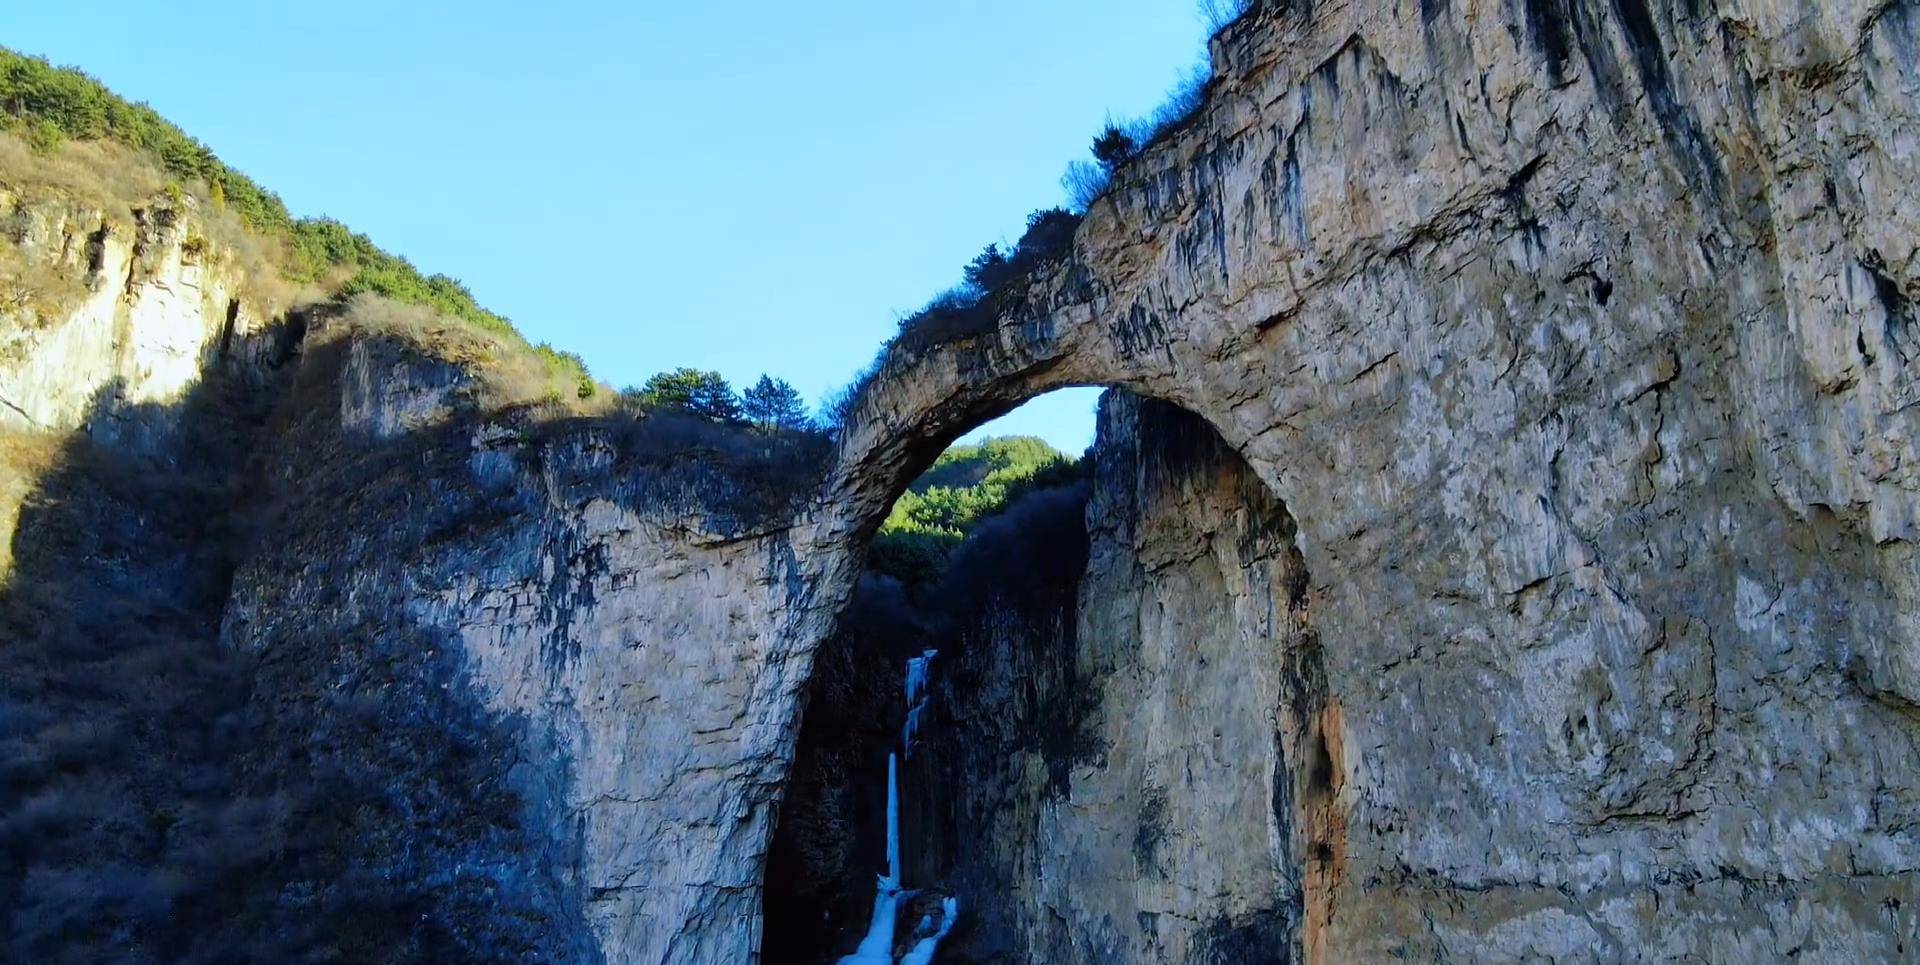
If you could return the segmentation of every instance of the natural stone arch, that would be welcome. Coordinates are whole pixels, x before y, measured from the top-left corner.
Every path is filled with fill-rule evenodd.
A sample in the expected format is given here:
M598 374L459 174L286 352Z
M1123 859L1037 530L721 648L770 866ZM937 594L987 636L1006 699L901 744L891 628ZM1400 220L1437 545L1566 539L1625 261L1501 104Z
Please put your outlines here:
M939 651L930 730L901 769L909 885L952 882L972 924L955 939L959 955L1014 948L1020 960L1073 960L1062 943L1095 942L1110 957L1152 950L1181 962L1209 950L1221 960L1263 961L1259 948L1286 957L1326 924L1322 901L1310 919L1305 895L1329 879L1344 830L1327 804L1339 772L1340 737L1323 731L1325 680L1288 510L1205 422L1183 407L1116 390L1100 399L1098 444L1087 453L1082 482L1023 500L964 548L935 590L904 597L886 581L863 581L844 626L821 647L818 667L807 714L767 877L768 944L809 961L846 950L832 943L838 929L863 927L872 904L821 882L866 880L840 829L875 826L871 800L853 804L884 782L872 769L893 749L860 723L883 719L898 699L875 698L899 672L897 648ZM1115 820L1131 822L1140 893L1161 896L1137 909L1126 904L1135 892L1094 868ZM1057 807L1087 818L1073 833L1028 838L1017 832ZM1172 888L1175 880L1219 883L1206 901ZM1207 687L1212 700L1168 717ZM986 850L956 843L998 841ZM1233 747L1226 757L1199 748Z
M554 859L584 894L592 936L611 961L741 962L757 955L760 871L812 656L848 596L866 535L893 493L950 434L1052 384L1115 383L1200 413L1240 452L1298 520L1314 619L1327 638L1328 720L1345 738L1334 807L1350 829L1318 956L1353 959L1632 958L1641 949L1700 959L1901 960L1920 902L1920 458L1920 228L1920 10L1912 0L1346 0L1272 0L1214 42L1215 80L1199 116L1127 164L1066 255L987 336L886 364L810 513L748 531L634 497L631 477L596 489L515 468L520 428L493 424L453 457L462 493L516 487L529 511L497 567L466 543L432 556L426 581L353 574L356 553L307 561L293 540L227 608L228 636L270 626L320 638L376 602L456 648L490 710L549 730L520 756L574 840ZM555 458L604 481L615 445L594 438Z
M686 680L673 710L621 705L614 729L651 755L645 796L579 792L604 944L640 961L738 961L754 953L759 874L812 658L852 588L866 537L896 490L955 433L1049 386L1114 383L1199 413L1236 448L1297 519L1344 757L1335 806L1351 828L1320 954L1351 959L1522 957L1517 950L1664 947L1677 955L1758 957L1823 939L1865 958L1896 956L1880 900L1920 907L1914 885L1920 778L1911 707L1919 703L1920 371L1906 361L1920 288L1919 80L1913 5L1576 0L1552 4L1367 1L1270 4L1214 42L1215 80L1201 114L1127 165L1059 262L987 336L885 363L811 510L788 526L688 544L621 520L612 541L652 538L681 575L645 606L672 609L675 642L634 660L631 672ZM625 789L611 763L593 774L603 788ZM1844 761L1827 773L1772 763ZM1672 915L1632 917L1646 900Z
M1113 351L1111 331L1099 323L1103 305L1072 301L1058 307L1004 317L995 329L977 337L913 352L896 350L884 355L851 416L822 489L820 525L829 533L861 538L879 525L893 502L954 440L1026 402L1053 391L1073 387L1121 388L1143 396L1161 396L1165 379L1150 365L1142 365Z
M1740 815L1809 808L1815 787L1757 780L1722 745L1792 747L1828 726L1790 687L1768 692L1769 717L1741 717L1729 687L1769 646L1793 648L1889 746L1916 746L1901 709L1920 696L1909 617L1920 574L1906 542L1920 517L1919 459L1894 458L1917 433L1913 368L1893 365L1919 285L1914 159L1891 145L1918 132L1912 11L1904 4L1791 15L1739 4L1572 3L1561 18L1520 6L1272 4L1215 42L1216 82L1202 116L1131 164L1083 224L1071 253L983 338L884 360L799 538L819 609L792 638L799 652L824 633L858 566L859 547L899 489L954 436L1023 399L1061 385L1116 384L1200 413L1241 453L1298 518L1319 620L1340 643L1327 672L1350 753L1337 806L1356 829L1318 955L1496 955L1533 941L1628 950L1676 940L1701 953L1788 940L1787 909L1818 909L1828 940L1869 947L1879 927L1846 896L1856 889L1910 897L1920 851L1876 851L1863 875L1834 876L1815 854L1866 856L1847 842L1887 835L1835 810L1836 838L1754 826ZM1725 869L1745 864L1784 885L1757 910L1679 935L1659 925L1592 924L1596 907L1646 898L1712 907ZM1599 836L1627 843L1627 867L1600 869L1572 859ZM1912 769L1865 774L1861 784L1920 788ZM1471 706L1410 696L1447 690L1504 696ZM1878 601L1814 622L1822 598ZM1651 878L1708 882L1705 892L1642 884ZM1811 556L1774 552L1786 544L1830 547ZM1431 725L1409 734L1409 711Z

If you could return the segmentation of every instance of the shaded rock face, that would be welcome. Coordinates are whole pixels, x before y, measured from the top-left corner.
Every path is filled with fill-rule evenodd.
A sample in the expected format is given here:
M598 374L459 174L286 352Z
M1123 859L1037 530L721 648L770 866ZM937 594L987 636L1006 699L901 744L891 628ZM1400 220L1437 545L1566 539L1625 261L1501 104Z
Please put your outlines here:
M903 884L918 896L901 904L896 938L903 954L918 923L952 894L970 903L960 934L941 946L943 961L976 954L990 941L1008 947L1006 926L986 923L982 916L1004 917L1005 906L988 902L976 908L966 896L995 894L1003 867L972 861L999 836L1012 847L1010 832L972 814L1027 791L1020 776L1031 766L1064 768L1076 736L1053 702L1081 691L1073 686L1073 601L1087 562L1086 485L1077 483L1029 492L975 528L936 582L906 590L888 577L870 573L861 582L835 632L819 649L766 873L766 943L768 960L795 963L829 963L855 951L873 919L876 872L886 869L888 755L900 753L907 716L903 690L908 661L932 652L930 678L954 677L943 696L922 701L914 748L901 757L899 782ZM974 679L989 674L996 688Z
M447 420L462 408L461 392L472 387L474 379L456 366L422 364L421 358L386 340L360 339L350 344L342 378L339 422L344 429L384 441Z
M928 615L891 579L869 575L857 589L833 636L821 645L807 689L806 706L766 865L764 946L768 961L799 963L832 962L854 950L867 931L873 913L876 876L886 870L887 755L898 750L904 713L901 685L905 660L938 642L928 630Z
M700 488L726 481L634 462L640 453L630 417L542 423L509 415L492 421L461 417L441 396L460 374L391 346L360 342L314 347L307 361L289 425L280 426L282 471L273 480L286 511L236 578L222 633L235 648L321 665L308 676L358 681L371 665L384 683L367 699L383 708L424 684L469 694L512 752L491 759L484 791L513 801L509 815L480 816L537 834L537 841L493 873L540 884L542 904L505 911L534 921L545 937L536 957L566 961L743 961L759 943L758 888L772 811L762 790L784 773L785 756L753 760L752 748L785 748L787 719L755 723L749 715L788 707L808 664L771 651L775 621L806 608L804 586L790 579L792 552L782 530L749 530L699 511ZM456 792L449 807L466 821L478 805ZM435 873L460 878L473 872L456 863ZM409 716L396 732L424 740Z
M1301 958L1305 886L1324 880L1343 831L1327 806L1337 774L1321 724L1327 709L1325 677L1304 594L1308 581L1285 509L1204 422L1171 406L1110 393L1103 403L1091 493L1081 521L1089 536L1085 566L1044 600L991 591L943 652L936 717L915 783L930 789L922 810L928 872L961 897L970 919L946 953L959 961L1291 962Z
M537 736L477 700L456 647L384 609L425 538L510 504L485 490L433 488L450 477L427 436L353 461L337 446L336 403L341 350L319 347L279 393L256 391L250 371L208 370L175 405L134 407L103 393L97 420L171 429L159 432L0 437L10 472L26 469L12 563L0 583L0 632L7 670L0 692L7 765L0 789L6 846L0 856L0 901L9 922L0 955L10 961L584 961L598 956L577 900L558 878L579 862L567 856L564 815L512 784L513 763ZM249 618L281 574L303 596L276 602L278 621ZM50 446L26 467L15 461L28 441Z
M51 435L79 431L116 450L137 454L168 454L183 413L199 411L205 404L189 395L211 371L260 393L271 371L285 362L290 345L280 321L286 307L264 296L231 252L205 241L204 224L190 208L159 199L124 219L53 194L19 192L0 174L0 433ZM15 451L10 465L0 466L0 573L9 569L14 530L28 491L29 459Z

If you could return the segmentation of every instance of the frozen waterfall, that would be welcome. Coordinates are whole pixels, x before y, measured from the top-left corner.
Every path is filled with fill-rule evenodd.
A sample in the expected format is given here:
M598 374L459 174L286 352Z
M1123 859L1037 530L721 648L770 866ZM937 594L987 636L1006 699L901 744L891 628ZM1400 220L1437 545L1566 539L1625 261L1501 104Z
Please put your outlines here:
M889 753L888 765L887 828L888 872L878 877L874 908L869 930L854 953L841 959L841 965L894 965L892 952L898 903L901 897L900 877L898 762L897 755Z
M958 914L958 899L949 895L942 901L942 918L936 930L933 926L930 915L922 919L920 932L932 932L919 940L900 961L900 965L930 965L939 944L952 929Z
M896 962L893 953L899 901L912 897L915 892L903 889L900 838L900 800L898 771L901 753L910 756L928 697L927 688L930 665L938 651L930 649L907 661L904 685L906 716L901 735L902 752L888 754L887 823L887 871L878 877L873 913L868 932L854 952L840 960L840 965L930 965L940 942L950 933L958 914L958 898L944 897L937 925L932 915L924 916L914 932L917 942Z
M904 687L906 706L906 715L902 733L902 748L907 757L911 758L914 739L918 731L919 722L927 701L926 689L930 665L938 650L928 649L919 656L908 659Z

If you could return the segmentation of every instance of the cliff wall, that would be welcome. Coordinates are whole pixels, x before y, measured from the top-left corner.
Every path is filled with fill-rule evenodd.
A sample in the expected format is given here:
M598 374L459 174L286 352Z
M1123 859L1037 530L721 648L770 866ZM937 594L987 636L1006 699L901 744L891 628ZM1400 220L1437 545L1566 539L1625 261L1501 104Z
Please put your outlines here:
M623 416L558 418L527 410L462 412L455 389L471 376L401 347L310 332L300 383L279 427L271 484L283 509L236 581L221 632L230 645L289 668L282 701L295 706L339 687L401 718L393 727L430 762L436 739L430 713L407 710L412 692L452 686L506 745L483 763L488 793L514 803L510 823L539 841L491 874L554 882L553 905L540 908L549 954L558 959L743 961L759 943L758 887L772 808L748 793L779 782L785 759L747 753L754 746L784 747L786 720L753 720L805 676L807 665L771 651L773 625L805 603L805 588L790 577L792 549L777 521L792 510L737 476L740 467L656 434L672 428ZM453 819L474 820L468 794L442 787ZM403 759L388 763L397 786L412 786L416 767ZM328 714L318 709L291 714L307 726L324 728Z
M1261 962L1298 960L1304 903L1300 855L1325 844L1324 809L1300 815L1293 789L1328 780L1318 716L1326 699L1317 642L1299 596L1308 579L1292 543L1293 523L1260 480L1199 419L1167 405L1111 393L1103 402L1089 495L1066 525L1085 530L1083 562L1062 582L1015 587L993 581L942 645L926 746L914 769L922 878L960 896L969 918L945 952L958 961L1138 961ZM1029 521L1005 539L1061 539ZM1300 796L1310 804L1327 796L1321 786Z
M5 302L0 304L0 428L63 432L131 406L162 406L180 401L207 369L245 347L287 308L262 291L265 279L208 236L210 220L195 213L189 201L155 197L120 216L102 204L80 201L24 186L14 191L0 172L0 212L7 235Z
M1326 681L1328 846L1302 852L1303 953L1309 960L1630 958L1649 950L1725 961L1801 954L1895 960L1906 954L1919 845L1909 830L1920 787L1914 768L1914 525L1912 367L1897 363L1917 282L1910 225L1916 80L1909 4L1271 4L1215 42L1218 77L1205 112L1129 165L1080 230L1072 256L986 336L885 360L829 482L825 528L857 532L949 434L1054 385L1105 383L1178 404L1205 419L1289 510L1308 580L1302 606L1321 642Z

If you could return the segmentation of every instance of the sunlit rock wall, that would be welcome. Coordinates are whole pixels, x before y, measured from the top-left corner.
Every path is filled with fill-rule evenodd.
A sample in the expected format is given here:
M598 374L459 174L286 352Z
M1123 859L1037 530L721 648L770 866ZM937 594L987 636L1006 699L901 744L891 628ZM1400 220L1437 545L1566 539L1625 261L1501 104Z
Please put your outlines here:
M0 217L5 219L8 273L0 290L0 428L63 431L140 406L160 406L178 402L208 366L237 351L251 351L250 341L285 308L260 298L260 287L227 248L208 239L206 223L185 204L158 199L122 218L91 206L33 192L22 194L0 187Z

